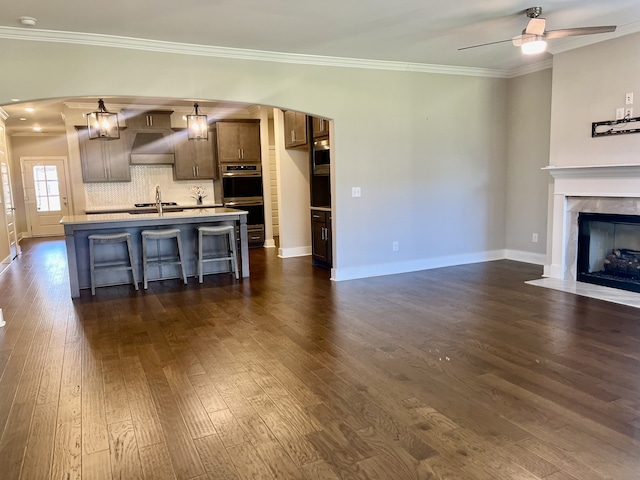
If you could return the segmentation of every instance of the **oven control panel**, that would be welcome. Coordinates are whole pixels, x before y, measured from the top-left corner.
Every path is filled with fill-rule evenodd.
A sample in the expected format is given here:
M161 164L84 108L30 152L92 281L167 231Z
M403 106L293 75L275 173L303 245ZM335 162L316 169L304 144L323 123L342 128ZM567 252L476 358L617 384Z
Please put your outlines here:
M262 167L258 164L250 164L248 165L223 165L223 171L228 172L260 172Z

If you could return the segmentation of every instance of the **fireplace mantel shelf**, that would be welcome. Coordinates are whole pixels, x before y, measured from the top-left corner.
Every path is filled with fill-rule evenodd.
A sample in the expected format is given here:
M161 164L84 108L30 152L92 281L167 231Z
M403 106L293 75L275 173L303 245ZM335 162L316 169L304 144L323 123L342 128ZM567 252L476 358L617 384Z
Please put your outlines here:
M617 165L603 165L581 166L551 166L543 167L542 170L548 171L554 178L607 177L616 177L632 175L640 176L640 164L619 164Z

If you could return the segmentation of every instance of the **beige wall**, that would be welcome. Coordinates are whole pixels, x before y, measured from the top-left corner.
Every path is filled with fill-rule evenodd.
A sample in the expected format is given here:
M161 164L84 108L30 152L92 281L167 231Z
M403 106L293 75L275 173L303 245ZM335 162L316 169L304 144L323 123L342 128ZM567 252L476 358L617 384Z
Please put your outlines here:
M510 79L508 85L508 149L506 231L506 247L510 252L510 257L544 263L547 239L547 199L550 175L541 169L548 165L550 134L552 69L537 72ZM533 242L532 236L536 232L538 236L538 242Z
M597 165L614 164L638 164L637 153L640 148L640 134L636 134L591 138L592 122L614 120L616 108L625 107L625 93L635 92L634 116L640 116L640 38L640 34L633 34L559 54L554 57L552 105L550 164L557 166Z
M0 39L0 45L8 68L0 79L0 104L9 103L11 97L30 99L87 95L126 95L237 101L282 107L320 115L334 120L334 168L335 277L341 279L414 270L449 264L502 257L505 246L505 211L507 156L506 98L507 80L503 79L286 64L171 54L123 49ZM283 195L291 193L289 201L301 205L308 203L308 192L281 184ZM362 187L362 198L351 198L352 186ZM281 233L289 219L281 212ZM399 241L399 252L392 252L392 242Z
M10 243L8 235L6 211L5 208L5 192L1 183L0 184L0 262L9 261L10 259ZM8 139L5 134L5 124L0 116L0 162L6 162L10 166ZM2 270L0 265L0 271Z
M9 140L10 144L11 160L14 200L16 205L16 220L17 230L19 234L27 232L27 227L26 212L24 200L23 180L22 180L20 159L24 157L44 157L48 156L59 157L68 157L67 138L63 135L55 136L12 136ZM72 191L72 195L83 195L82 191Z

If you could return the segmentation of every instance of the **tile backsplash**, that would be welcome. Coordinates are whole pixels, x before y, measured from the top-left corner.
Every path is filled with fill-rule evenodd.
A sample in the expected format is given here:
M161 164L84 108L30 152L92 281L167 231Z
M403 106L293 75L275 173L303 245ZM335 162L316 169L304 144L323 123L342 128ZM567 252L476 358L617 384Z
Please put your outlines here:
M207 194L204 203L215 203L213 180L189 181L176 181L173 177L173 167L169 165L157 165L149 166L131 165L131 182L97 183L86 183L84 186L87 209L97 209L105 207L131 207L136 203L146 203L155 201L155 186L160 185L163 202L176 202L183 205L195 204L196 200L192 196L191 188L198 185L204 188Z

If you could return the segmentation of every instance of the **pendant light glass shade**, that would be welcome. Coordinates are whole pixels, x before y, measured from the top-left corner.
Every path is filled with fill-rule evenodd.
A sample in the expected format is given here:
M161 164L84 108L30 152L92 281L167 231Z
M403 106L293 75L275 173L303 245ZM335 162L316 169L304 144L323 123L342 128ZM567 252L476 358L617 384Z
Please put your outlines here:
M188 136L189 140L208 140L208 129L207 116L198 113L198 103L194 103L195 114L188 115L186 116L187 120Z
M103 100L101 98L98 103L98 110L87 115L87 121L89 133L89 139L103 139L105 140L120 139L120 132L117 113L108 112L105 107Z

